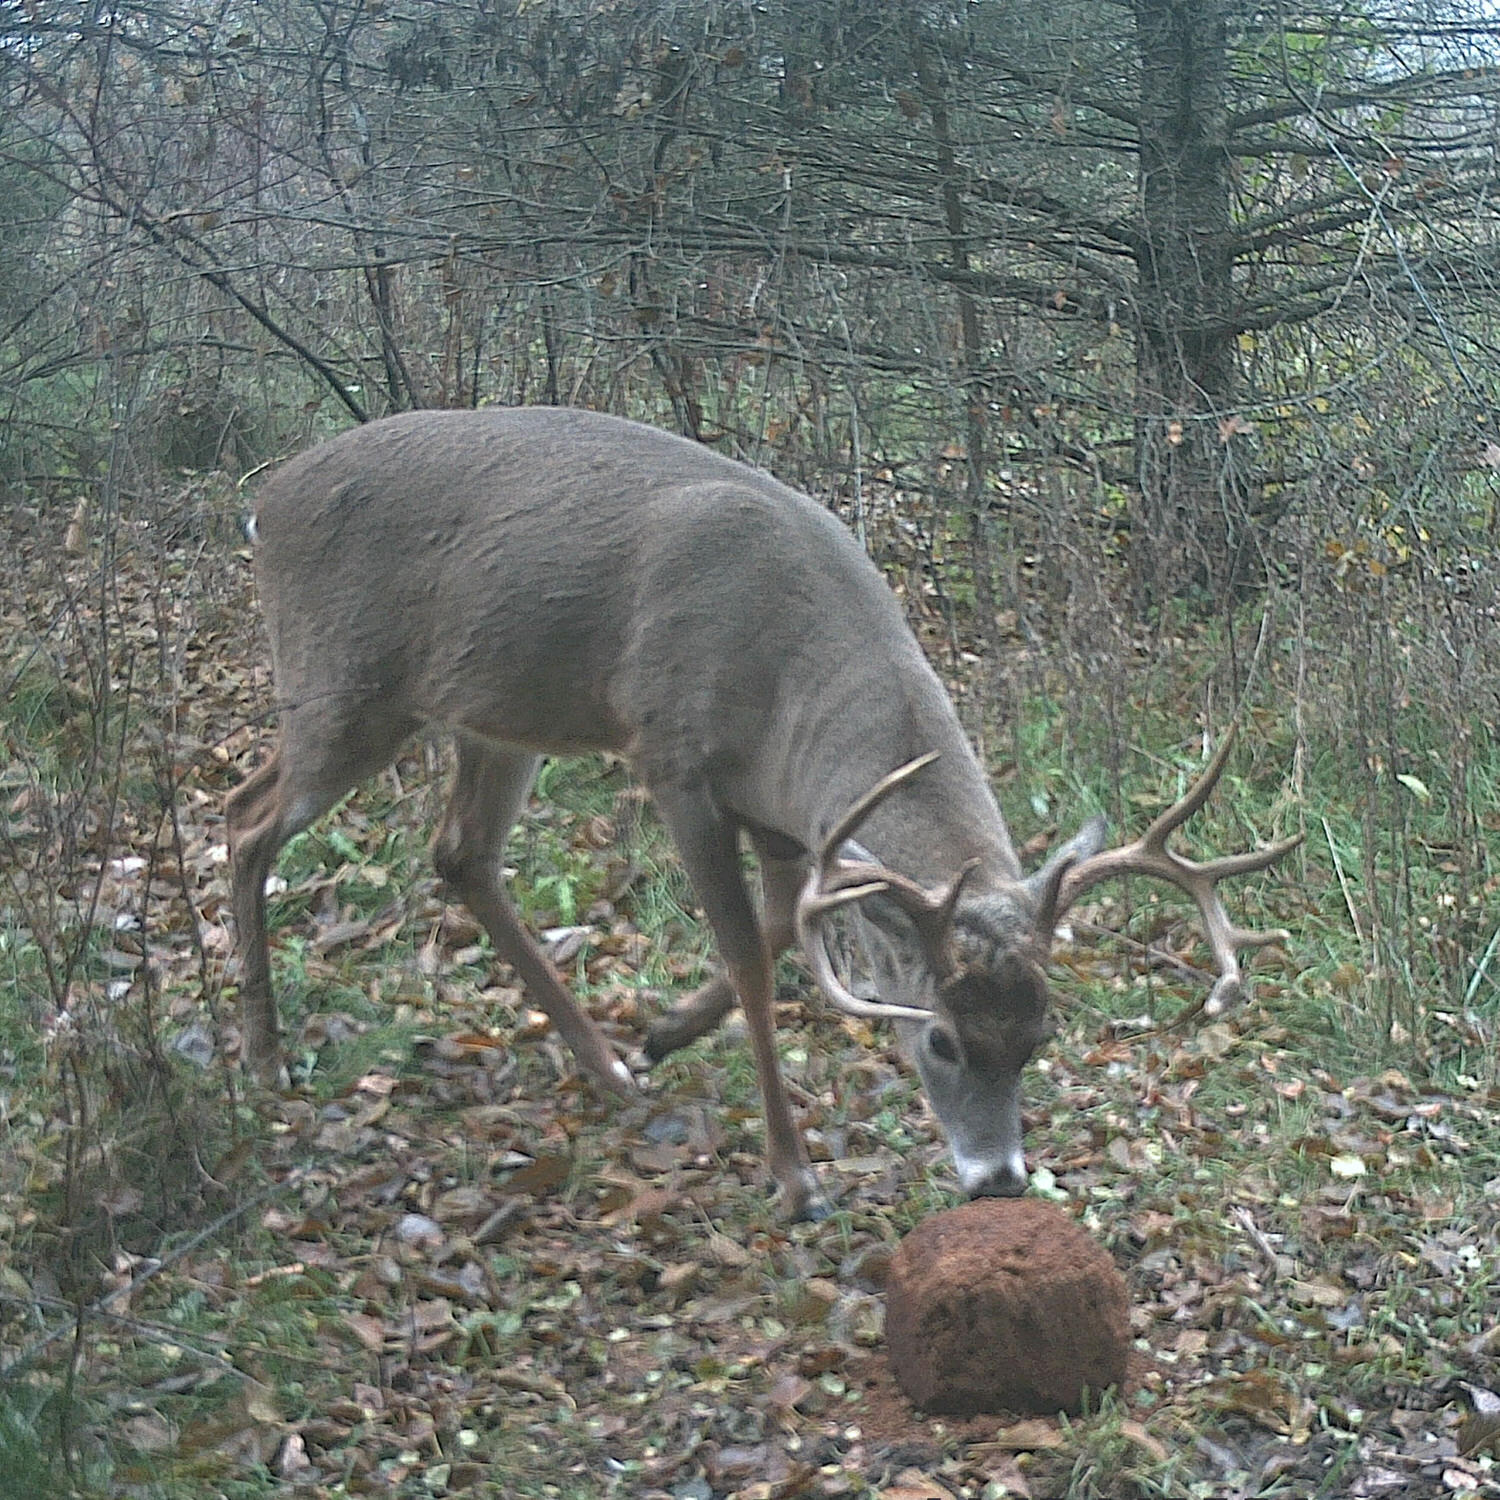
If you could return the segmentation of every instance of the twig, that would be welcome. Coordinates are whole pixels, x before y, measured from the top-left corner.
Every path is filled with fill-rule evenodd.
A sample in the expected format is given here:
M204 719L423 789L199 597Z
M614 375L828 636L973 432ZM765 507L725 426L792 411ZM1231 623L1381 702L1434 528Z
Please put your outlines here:
M269 1200L296 1186L306 1174L306 1168L296 1168L285 1179L231 1209L184 1242L169 1256L148 1266L140 1275L117 1287L89 1306L79 1309L75 1317L42 1336L0 1369L0 1382L9 1381L33 1364L47 1348L76 1328L81 1328L85 1320L105 1312L114 1301L136 1291L156 1275L174 1265L235 1220Z
M1465 991L1464 1004L1467 1005L1471 1003L1482 979L1491 977L1485 971L1500 942L1500 927L1497 927L1490 940L1483 955L1475 965L1474 972Z
M1249 1210L1242 1205L1233 1205L1233 1215L1265 1260L1272 1280L1278 1279L1280 1272L1277 1253L1265 1234L1256 1223Z
M1346 907L1362 950L1366 947L1362 929L1341 862L1336 850L1327 818L1323 817L1321 821L1339 883L1346 903Z
M222 1364L224 1351L232 1341L225 1335L202 1335L199 1342L184 1335L182 1329L157 1324L105 1309L101 1303L90 1309L93 1315L154 1342L179 1346L198 1355L209 1364ZM63 1298L36 1294L25 1296L0 1290L0 1303L23 1307L39 1307L68 1311L70 1315L69 1327L74 1326L76 1308ZM212 1348L202 1347L202 1337L217 1340ZM225 1364L225 1369L236 1375L243 1372Z
M1094 922L1069 916L1069 925L1094 936L1108 939L1111 943L1131 950L1139 957L1159 967L1171 968L1183 979L1210 983L1216 976L1183 958L1168 948L1149 944L1127 934Z

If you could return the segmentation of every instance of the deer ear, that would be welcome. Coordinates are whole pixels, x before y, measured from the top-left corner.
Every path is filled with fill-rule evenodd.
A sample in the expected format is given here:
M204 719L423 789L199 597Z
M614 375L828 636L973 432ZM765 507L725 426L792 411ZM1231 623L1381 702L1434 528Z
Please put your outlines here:
M1051 852L1042 866L1021 882L1031 898L1036 916L1036 935L1045 947L1050 947L1053 931L1058 920L1057 901L1062 880L1071 866L1099 852L1104 846L1107 834L1107 820L1101 815L1090 820L1073 837Z

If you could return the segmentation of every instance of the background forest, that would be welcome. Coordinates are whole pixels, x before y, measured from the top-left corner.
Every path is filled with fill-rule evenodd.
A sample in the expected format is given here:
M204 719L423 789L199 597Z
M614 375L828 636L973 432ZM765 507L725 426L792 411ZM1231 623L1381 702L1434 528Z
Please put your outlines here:
M266 0L208 4L0 0L0 1267L0 1495L343 1495L1198 1497L1500 1495L1500 1222L1500 752L1500 20L1482 0L1260 6L1226 0L897 3L893 0ZM932 1424L902 1409L879 1359L881 1271L899 1235L958 1194L933 1124L883 1030L823 1013L784 969L786 1064L839 1213L824 1226L780 1225L762 1190L755 1095L743 1042L728 1032L661 1066L641 1104L610 1108L583 1087L425 863L443 753L423 746L285 854L277 881L278 977L300 1056L289 1094L248 1097L237 1077L220 801L264 752L271 697L240 520L259 473L317 438L394 410L500 403L582 404L656 423L771 471L836 508L884 568L989 764L1016 837L1034 855L1098 810L1128 834L1179 793L1233 720L1242 742L1193 846L1219 850L1301 833L1301 850L1233 894L1245 919L1293 933L1259 960L1255 1002L1212 1026L1143 1030L1202 998L1201 951L1178 901L1135 884L1102 895L1057 961L1062 1033L1028 1084L1035 1187L1079 1213L1131 1277L1139 1369L1084 1420ZM514 857L521 903L623 1048L712 958L666 844L615 766L552 765Z

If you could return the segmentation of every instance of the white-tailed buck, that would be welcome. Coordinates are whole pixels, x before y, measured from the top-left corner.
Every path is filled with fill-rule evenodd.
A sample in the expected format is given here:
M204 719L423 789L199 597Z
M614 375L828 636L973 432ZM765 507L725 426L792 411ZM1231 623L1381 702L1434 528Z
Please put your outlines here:
M773 956L797 941L824 996L844 1011L894 1020L950 1141L962 1185L971 1195L1020 1193L1025 1185L1019 1073L1046 1033L1048 953L1058 918L1098 880L1135 871L1182 886L1198 905L1220 974L1207 1007L1214 1013L1239 997L1238 950L1276 937L1235 927L1214 890L1218 879L1267 867L1296 841L1197 865L1167 850L1166 837L1204 802L1226 759L1228 738L1199 782L1135 844L1105 852L1099 820L1027 876L952 705L873 563L828 510L761 473L662 431L579 409L530 408L415 412L357 428L290 461L260 490L256 519L258 581L272 649L282 737L275 755L228 799L246 1060L263 1077L281 1064L265 924L265 883L278 849L426 727L457 739L457 778L435 845L435 863L595 1080L627 1092L633 1078L522 925L503 888L504 849L542 754L612 751L626 758L653 798L674 839L727 969L654 1026L647 1047L657 1057L712 1028L737 1000L744 1012L764 1100L770 1170L792 1214L819 1215L824 1206L779 1075L773 1013ZM833 909L847 908L868 950L880 1000L856 998L829 960L826 925ZM764 903L758 916L740 869L742 835L759 856Z

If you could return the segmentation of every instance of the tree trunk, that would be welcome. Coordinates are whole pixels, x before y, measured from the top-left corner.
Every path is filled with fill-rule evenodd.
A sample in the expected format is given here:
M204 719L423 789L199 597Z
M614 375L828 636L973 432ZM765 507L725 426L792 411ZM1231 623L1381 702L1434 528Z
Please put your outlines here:
M1226 0L1135 0L1136 32L1141 64L1135 438L1139 501L1133 528L1136 587L1143 602L1157 603L1192 586L1207 588L1216 601L1244 581L1249 525L1246 482L1231 411L1235 391L1236 353L1231 315L1235 297L1230 236L1229 156L1225 146L1227 49Z
M988 524L989 459L986 427L988 408L982 368L983 344L976 300L960 280L955 283L961 350L960 390L964 406L965 489L976 605L984 641L994 659L998 659L997 610ZM941 206L948 238L949 263L963 277L971 268L970 238L965 219L960 173L955 152L943 81L925 39L918 37L915 50L919 83L931 118L941 189Z

